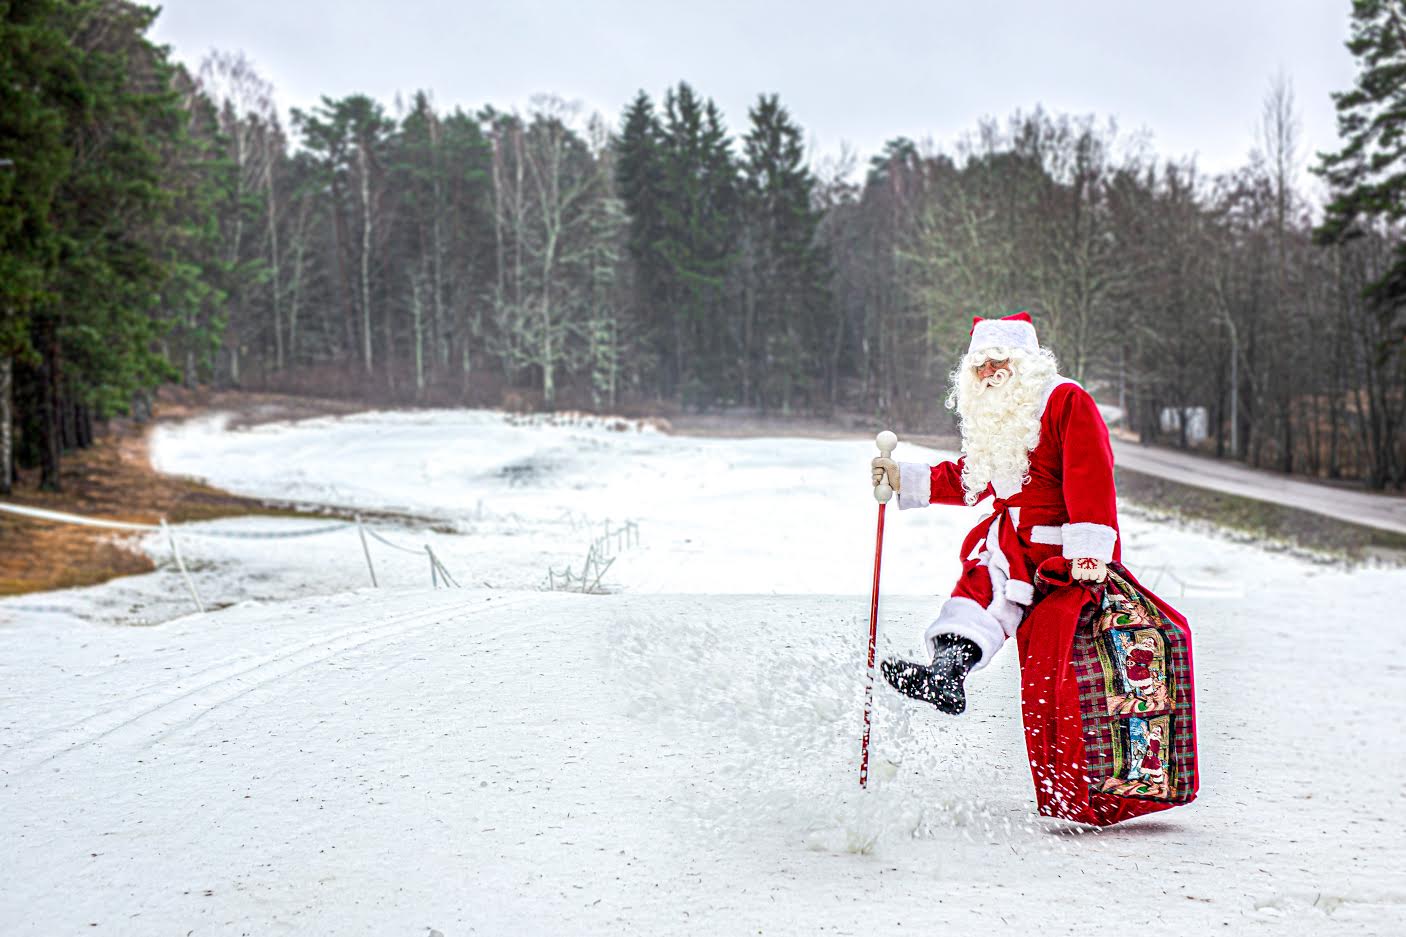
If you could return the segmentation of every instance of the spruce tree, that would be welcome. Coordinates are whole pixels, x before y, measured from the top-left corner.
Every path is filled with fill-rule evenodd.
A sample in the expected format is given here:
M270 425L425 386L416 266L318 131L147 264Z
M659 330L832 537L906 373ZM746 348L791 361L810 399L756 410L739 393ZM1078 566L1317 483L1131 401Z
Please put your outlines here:
M1351 36L1346 45L1360 63L1354 89L1332 94L1338 113L1338 131L1345 144L1338 152L1321 154L1315 172L1327 181L1333 193L1324 220L1315 235L1323 243L1340 242L1361 233L1363 225L1400 222L1406 215L1406 14L1398 0L1353 0ZM1397 245L1394 264L1368 287L1368 295L1393 308L1406 300L1406 243Z
M443 119L442 155L446 184L445 192L448 230L446 300L452 325L449 356L457 362L461 389L466 391L474 368L474 357L481 354L485 304L482 299L489 291L494 278L491 182L491 147L480 123L472 116L457 109Z
M156 247L166 264L166 277L161 294L160 315L164 322L162 345L166 359L179 371L186 387L210 380L214 375L217 355L227 322L227 299L235 273L219 221L223 209L233 204L234 166L225 156L227 143L220 129L215 105L182 68L177 68L173 83L184 102L185 119L181 132L163 143L162 151L162 184L169 196L170 221Z
M74 66L75 53L59 27L57 2L33 2L0 8L0 494L10 493L15 442L14 387L16 360L37 364L38 360L30 336L31 313L44 297L46 282L57 260L58 236L51 216L54 198L71 160L63 137L64 123L61 109L46 89L55 86Z
M634 281L633 299L634 317L645 333L637 337L652 353L654 366L670 358L670 335L666 317L670 276L667 261L661 251L661 240L664 236L663 201L665 197L662 146L663 132L650 97L642 89L625 111L615 147L616 186L629 218L627 249L633 265Z
M711 100L703 101L686 82L666 94L663 125L663 190L658 248L669 275L666 306L671 343L664 390L688 403L704 404L725 394L736 381L738 370L728 340L724 287L726 275L736 254L737 167L719 110Z
M751 127L744 140L744 188L752 254L751 296L744 309L744 389L757 384L756 399L763 407L776 406L789 411L799 390L809 384L818 371L816 358L827 323L828 298L824 282L824 262L815 237L820 215L814 203L815 180L805 164L801 132L775 95L761 96L750 112Z
M180 136L184 118L172 86L173 70L164 48L154 45L146 36L157 11L119 0L115 2L58 2L45 20L67 38L66 61L41 92L62 123L62 142L71 157L54 191L49 219L56 234L53 264L48 264L40 297L29 310L27 343L33 352L29 366L17 370L16 390L25 414L24 447L40 466L42 487L58 489L61 450L90 441L90 421L127 409L134 393L153 387L171 373L158 345L162 327L155 307L168 267L155 248L172 222L170 197L161 186L162 146Z
M1382 487L1393 479L1400 486L1406 467L1395 441L1406 422L1406 405L1400 389L1406 380L1406 246L1399 229L1406 216L1406 13L1398 0L1354 0L1349 49L1360 62L1354 89L1334 94L1340 135L1346 142L1340 151L1321 155L1315 171L1327 181L1333 193L1322 224L1313 232L1318 243L1340 245L1356 239L1391 243L1389 258L1361 290L1362 315L1353 331L1358 345L1354 357L1354 381L1368 403L1362 416L1368 453L1366 480L1373 487ZM1355 303L1345 296L1337 301L1350 310ZM1291 426L1291 417L1286 413L1283 425Z

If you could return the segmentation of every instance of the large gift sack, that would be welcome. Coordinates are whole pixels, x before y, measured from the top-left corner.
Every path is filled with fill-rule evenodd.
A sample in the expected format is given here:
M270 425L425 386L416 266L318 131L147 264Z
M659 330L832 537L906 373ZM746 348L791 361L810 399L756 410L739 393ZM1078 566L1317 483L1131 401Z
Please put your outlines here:
M1022 714L1040 814L1102 826L1192 802L1198 789L1193 667L1190 629L1184 616L1138 583L1120 564L1110 564L1107 582L1095 585L1072 582L1066 559L1055 558L1042 563L1037 573L1038 599L1017 632L1022 684Z

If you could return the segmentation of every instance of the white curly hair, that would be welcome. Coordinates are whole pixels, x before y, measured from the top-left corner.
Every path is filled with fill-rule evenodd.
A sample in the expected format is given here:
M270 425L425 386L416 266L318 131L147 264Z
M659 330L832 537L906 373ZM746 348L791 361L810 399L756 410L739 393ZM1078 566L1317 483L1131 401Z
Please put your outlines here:
M1034 351L1018 348L995 347L969 350L950 376L946 406L958 413L965 459L962 480L968 505L979 502L988 484L1006 490L1022 487L1028 479L1029 453L1039 443L1041 407L1046 389L1058 376L1058 364L1054 354L1044 347ZM987 361L1008 361L1011 375L997 386L987 386L977 378L977 368Z

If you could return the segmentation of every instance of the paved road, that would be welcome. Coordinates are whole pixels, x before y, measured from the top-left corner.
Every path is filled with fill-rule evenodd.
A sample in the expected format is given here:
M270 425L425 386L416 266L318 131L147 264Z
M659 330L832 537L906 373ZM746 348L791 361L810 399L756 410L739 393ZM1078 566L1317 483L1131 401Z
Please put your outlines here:
M1399 534L1406 535L1406 496L1371 492L1316 482L1162 447L1145 446L1115 437L1113 441L1117 463L1122 467L1183 484L1284 505ZM851 438L864 435L850 428L826 424L760 420L733 422L723 419L680 418L671 431L685 435L722 436L803 436L815 438ZM946 452L956 451L961 444L957 437L905 434L902 440Z
M1275 503L1337 518L1361 525L1406 535L1406 496L1376 493L1323 484L1159 447L1148 447L1114 438L1115 459L1119 465L1146 474L1194 486Z

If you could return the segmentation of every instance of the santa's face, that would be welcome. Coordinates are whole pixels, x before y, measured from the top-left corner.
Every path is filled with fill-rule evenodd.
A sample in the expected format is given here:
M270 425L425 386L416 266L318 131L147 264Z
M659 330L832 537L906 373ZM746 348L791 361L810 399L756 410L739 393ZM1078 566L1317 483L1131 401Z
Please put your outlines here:
M1003 386L1011 377L1012 371L1009 359L994 360L989 358L975 367L978 387L984 390Z
M970 353L953 374L953 391L948 401L959 411L966 462L962 480L972 503L990 481L1000 493L1018 490L1028 469L1028 453L1038 442L1042 393L1056 373L1053 359L1000 348Z
M973 365L969 365L962 379L957 398L957 409L963 420L963 434L966 442L980 445L991 443L1016 445L1015 437L1022 437L1029 428L1030 401L1018 398L1028 397L1020 369L1011 359L983 358Z

